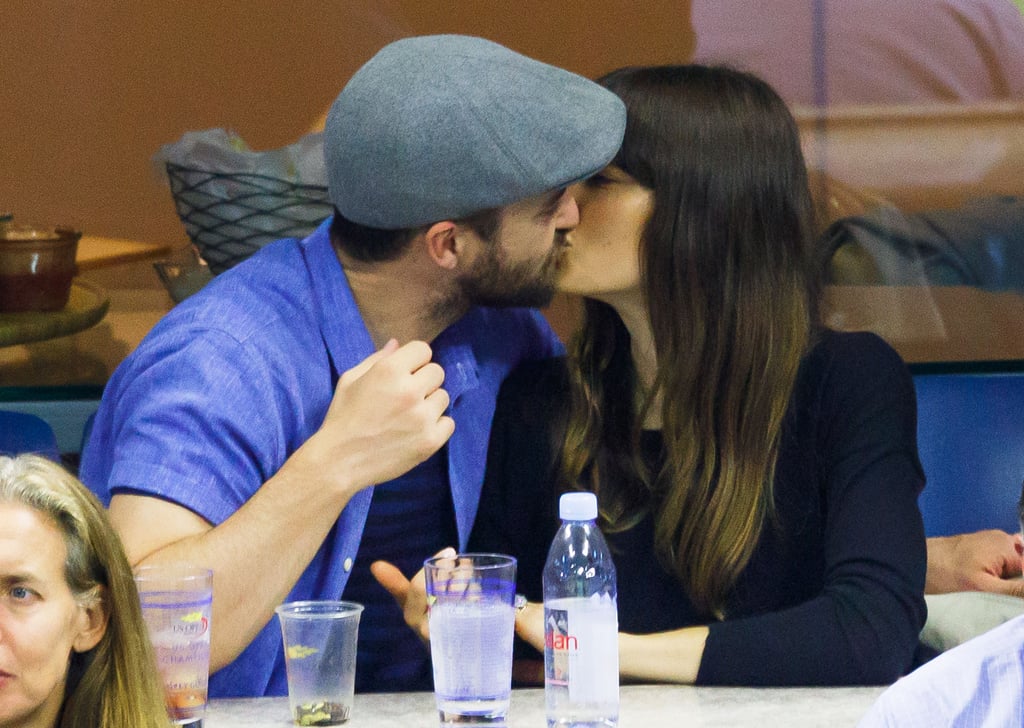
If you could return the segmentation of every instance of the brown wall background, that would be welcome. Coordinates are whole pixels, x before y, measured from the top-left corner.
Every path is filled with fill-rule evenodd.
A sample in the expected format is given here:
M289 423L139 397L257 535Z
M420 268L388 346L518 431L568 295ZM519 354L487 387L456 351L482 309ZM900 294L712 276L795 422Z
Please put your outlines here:
M149 161L162 144L176 141L185 131L221 127L235 130L256 150L290 144L314 126L351 74L381 46L403 36L448 32L482 35L537 58L592 77L621 65L685 61L692 55L694 40L689 18L689 0L648 0L635 4L612 0L592 0L585 4L540 0L333 0L234 0L167 2L157 0L5 0L0 29L0 212L10 211L22 222L74 224L90 235L179 243L188 242L161 172Z

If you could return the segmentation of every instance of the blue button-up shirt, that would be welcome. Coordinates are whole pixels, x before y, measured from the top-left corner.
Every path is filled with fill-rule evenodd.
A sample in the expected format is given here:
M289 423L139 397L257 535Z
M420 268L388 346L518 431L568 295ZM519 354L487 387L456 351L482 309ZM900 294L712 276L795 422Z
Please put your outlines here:
M106 388L81 465L81 478L106 502L116 493L151 495L182 505L217 526L243 505L322 424L339 375L369 356L375 349L329 239L327 221L307 239L278 241L216 279L169 313L117 370ZM532 310L475 308L431 342L435 359L444 369L456 429L445 450L460 547L464 547L476 513L496 395L505 376L521 360L559 354L562 348L540 313ZM358 549L371 499L370 488L353 496L287 599L339 599ZM235 661L211 676L210 691L213 696L281 695L287 692L280 632L272 619ZM409 631L395 639L418 639Z

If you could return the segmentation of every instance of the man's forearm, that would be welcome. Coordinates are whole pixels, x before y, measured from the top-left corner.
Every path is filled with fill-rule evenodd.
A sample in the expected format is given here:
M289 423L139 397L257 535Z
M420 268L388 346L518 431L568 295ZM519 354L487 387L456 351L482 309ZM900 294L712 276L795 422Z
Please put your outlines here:
M174 518L173 510L181 508L156 499L136 496L115 498L111 505L111 516L124 539L133 563L187 562L211 568L214 572L214 595L211 637L211 670L217 670L235 659L272 617L274 608L284 600L321 545L354 491L332 487L333 483L318 484L318 474L302 467L286 465L232 516L214 528L209 526L172 540L155 549L145 549L159 534L160 527ZM146 538L132 536L149 530ZM148 553L139 554L140 544Z
M215 670L233 661L272 617L274 608L285 599L354 494L366 487L400 477L442 447L454 431L454 421L444 414L450 400L441 386L445 372L431 360L432 351L426 343L417 340L400 347L393 341L342 375L320 428L287 459L275 475L261 485L240 509L216 527L181 506L152 497L120 495L111 500L111 517L122 538L132 564L184 561L214 569L213 625L211 631L211 669Z

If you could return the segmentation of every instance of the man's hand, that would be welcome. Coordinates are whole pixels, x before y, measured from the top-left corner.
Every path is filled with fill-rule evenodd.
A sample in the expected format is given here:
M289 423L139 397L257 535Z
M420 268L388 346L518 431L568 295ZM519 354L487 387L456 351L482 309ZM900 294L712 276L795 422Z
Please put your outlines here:
M934 537L927 539L928 562L925 593L936 594L963 591L980 591L1000 593L1024 597L1024 580L1020 580L1024 543L1020 534L1011 534L998 530L986 530L977 532L946 537Z
M322 473L336 471L348 489L354 491L398 477L428 458L447 442L454 430L454 421L444 413L449 403L448 393L441 387L444 379L444 370L431 360L432 353L428 344L420 341L410 342L400 347L392 339L382 349L341 375L332 401L321 427L295 454L304 466Z
M422 569L410 580L405 578L400 570L389 562L377 561L371 564L371 572L380 584L391 594L402 609L405 621L421 639L425 643L429 644L428 603L425 584L424 570ZM456 556L455 548L447 547L434 556L452 558Z

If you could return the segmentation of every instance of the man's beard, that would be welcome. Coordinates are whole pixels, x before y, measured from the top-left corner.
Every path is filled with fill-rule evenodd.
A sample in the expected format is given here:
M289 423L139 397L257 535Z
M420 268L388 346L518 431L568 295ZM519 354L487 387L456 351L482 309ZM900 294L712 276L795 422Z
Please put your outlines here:
M498 244L493 242L488 245L486 254L480 257L471 269L459 278L457 291L453 298L465 304L495 307L542 307L551 302L555 292L560 263L567 249L560 234L545 258L527 260L511 264L502 261Z

